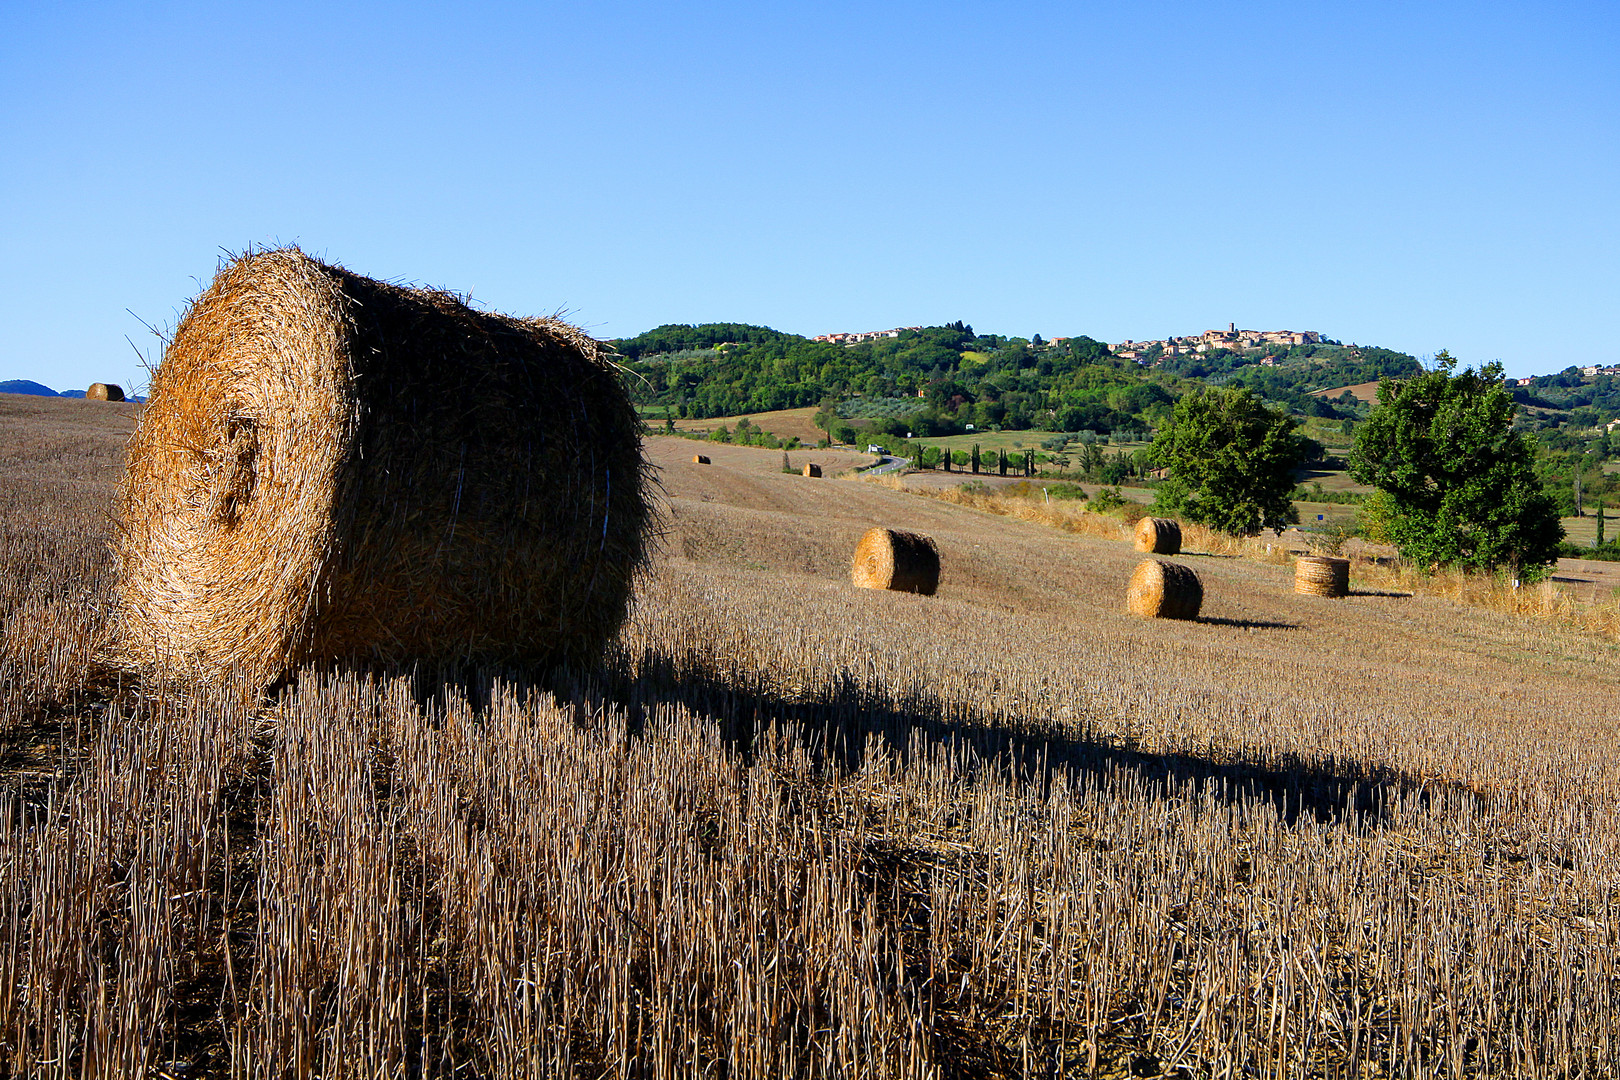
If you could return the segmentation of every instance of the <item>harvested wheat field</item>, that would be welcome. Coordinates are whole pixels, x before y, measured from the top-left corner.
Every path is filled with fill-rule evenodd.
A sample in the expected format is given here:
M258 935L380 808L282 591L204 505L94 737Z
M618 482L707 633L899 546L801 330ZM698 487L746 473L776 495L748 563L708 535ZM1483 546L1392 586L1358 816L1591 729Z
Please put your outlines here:
M1140 558L1128 541L1078 535L868 483L782 474L780 452L715 445L699 467L686 440L649 438L665 529L625 630L599 666L566 672L487 669L390 677L310 670L268 702L218 689L164 694L83 680L111 596L103 520L85 508L113 490L94 438L79 468L41 443L37 475L18 462L11 433L40 419L0 412L0 621L0 1075L579 1077L782 1076L1573 1077L1620 1071L1620 795L1615 646L1595 635L1419 596L1357 592L1331 604L1295 593L1289 567L1189 552L1205 593L1196 621L1138 620L1125 609L1125 583ZM852 587L849 552L874 524L927 534L948 570L933 597ZM115 407L79 405L94 422L127 423Z

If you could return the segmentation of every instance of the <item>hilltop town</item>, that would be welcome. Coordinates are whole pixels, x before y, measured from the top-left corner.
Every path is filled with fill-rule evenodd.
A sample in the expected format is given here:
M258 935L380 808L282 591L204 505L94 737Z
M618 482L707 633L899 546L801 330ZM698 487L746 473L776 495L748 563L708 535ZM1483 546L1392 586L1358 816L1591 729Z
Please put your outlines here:
M1213 329L1196 336L1174 336L1164 339L1138 341L1129 339L1109 346L1114 355L1122 359L1139 360L1170 356L1198 354L1221 350L1237 353L1274 346L1306 345L1332 343L1317 331L1270 330L1262 331L1236 328L1235 323L1229 323L1225 330ZM921 331L924 327L911 326L861 332L837 332L813 336L812 341L850 346L885 339L893 339L908 331ZM1043 342L1037 335L1033 343L1060 346L1070 340L1062 337Z
M1109 346L1114 354L1123 359L1145 359L1152 350L1158 350L1157 356L1173 356L1205 353L1218 350L1224 350L1238 353L1270 346L1286 346L1328 343L1322 334L1316 331L1273 330L1269 331L1240 330L1230 322L1226 330L1207 330L1202 335L1173 337L1159 340L1136 341L1130 340Z

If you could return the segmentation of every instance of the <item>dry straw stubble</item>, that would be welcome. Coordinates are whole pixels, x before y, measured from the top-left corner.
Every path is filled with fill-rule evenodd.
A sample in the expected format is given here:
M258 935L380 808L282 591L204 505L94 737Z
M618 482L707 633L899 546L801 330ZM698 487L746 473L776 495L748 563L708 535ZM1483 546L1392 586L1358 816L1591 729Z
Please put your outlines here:
M1135 531L1135 547L1137 551L1156 554L1178 554L1181 549L1181 529L1179 523L1171 519L1152 517L1144 517L1137 525Z
M1140 563L1131 576L1127 594L1128 607L1132 613L1141 617L1190 620L1196 618L1201 607L1203 592L1201 580L1191 568L1178 563L1149 559Z
M879 527L868 530L858 543L852 560L851 579L857 587L933 595L937 590L940 568L937 546L931 538L922 534Z
M1301 556L1296 562L1295 593L1328 597L1342 597L1348 595L1349 559L1329 556Z
M1608 644L1540 619L1487 617L1459 604L1328 605L1305 633L1129 620L1118 613L1118 583L1141 558L1122 544L1058 543L1006 519L927 506L903 508L951 543L953 600L909 605L904 633L839 584L745 566L784 524L745 510L717 519L741 542L723 559L661 558L625 636L624 707L495 687L479 709L451 689L425 705L411 679L305 676L268 715L213 688L136 698L96 718L71 708L35 734L34 689L53 694L60 658L0 645L0 969L0 1076L241 1076L600 1077L714 1075L745 1078L1173 1074L1526 1080L1620 1075L1620 968L1610 929L1620 924L1620 776L1613 767L1617 723L1589 703L1617 686ZM0 475L0 611L17 623L102 565L101 480L49 480L63 461L48 453L26 474ZM808 542L842 573L855 535L824 527L831 498L873 501L866 484L796 490ZM1220 563L1223 581L1265 583L1242 600L1255 616L1296 610L1266 568ZM111 430L134 410L38 400L50 417L94 416ZM832 734L871 749L856 763L817 751ZM1054 589L1050 608L1028 605L1024 586L1040 572ZM961 636L962 600L1005 598L978 608L971 641ZM0 427L0 452L25 441Z
M379 283L289 248L251 253L228 263L183 317L156 372L116 499L116 555L121 605L119 660L131 668L194 678L237 670L264 686L309 660L396 664L424 661L545 663L589 658L616 632L625 615L632 576L643 562L650 517L637 418L599 344L560 320L519 318L475 311L451 294Z

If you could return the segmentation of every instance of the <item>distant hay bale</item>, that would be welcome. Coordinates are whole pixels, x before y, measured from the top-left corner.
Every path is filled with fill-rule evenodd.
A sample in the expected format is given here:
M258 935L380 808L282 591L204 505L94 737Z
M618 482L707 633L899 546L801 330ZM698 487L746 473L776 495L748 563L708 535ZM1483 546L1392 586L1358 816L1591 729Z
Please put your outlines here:
M475 311L449 293L379 283L288 248L250 253L227 264L183 317L155 373L116 498L120 662L133 669L189 679L238 671L268 687L305 661L383 664L584 662L595 658L625 618L632 576L643 563L651 519L637 417L599 343L560 320L519 318Z
M693 463L704 465L711 464L710 458L701 454L693 455Z
M931 538L922 534L878 527L871 529L863 535L854 552L851 570L852 582L859 587L933 595L937 589L940 566L937 547Z
M820 465L813 463L808 463L803 467L802 472L803 476L818 478L822 477L822 470Z
M1152 517L1143 517L1135 529L1135 549L1140 552L1174 555L1181 551L1181 530L1178 522L1171 519Z
M1201 607L1203 588L1198 575L1189 567L1182 564L1151 559L1141 562L1136 568L1129 582L1127 598L1129 610L1140 617L1190 620L1196 618Z
M109 384L97 382L90 385L85 394L85 400L116 402L125 402L126 397L121 387L116 384Z
M1315 556L1307 555L1299 557L1296 563L1295 592L1302 594L1329 597L1343 597L1348 595L1349 571L1349 559L1328 556Z

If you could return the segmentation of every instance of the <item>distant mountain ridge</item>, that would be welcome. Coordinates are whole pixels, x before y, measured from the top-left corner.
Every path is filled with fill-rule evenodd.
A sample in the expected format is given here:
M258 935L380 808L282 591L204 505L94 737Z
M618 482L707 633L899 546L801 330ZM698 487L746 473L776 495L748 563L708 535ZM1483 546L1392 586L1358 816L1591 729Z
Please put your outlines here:
M43 384L27 379L0 380L0 393L6 393L36 396L46 396L78 399L82 399L87 395L84 389L65 390L58 392ZM134 396L126 399L133 403L144 403L145 398L141 396Z
M52 389L42 384L26 379L0 381L0 393L9 393L39 396L62 396Z

